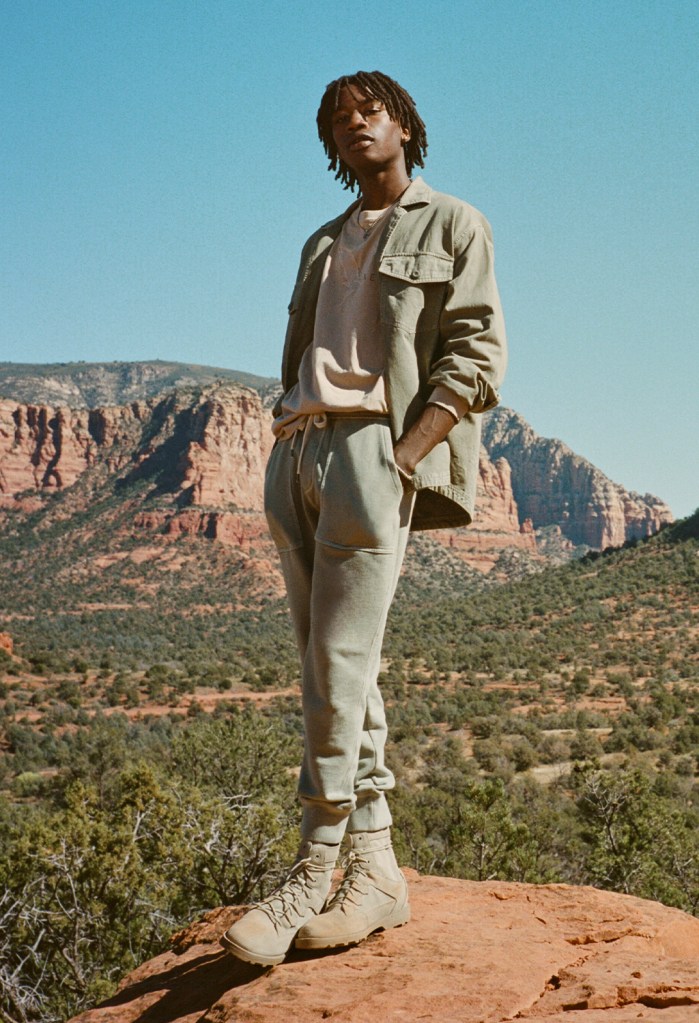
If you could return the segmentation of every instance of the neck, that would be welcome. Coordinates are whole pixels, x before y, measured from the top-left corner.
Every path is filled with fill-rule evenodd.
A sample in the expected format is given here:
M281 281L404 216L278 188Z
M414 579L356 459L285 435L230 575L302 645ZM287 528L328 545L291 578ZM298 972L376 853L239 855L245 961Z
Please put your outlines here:
M393 169L373 175L369 178L358 177L358 182L361 190L362 202L362 208L373 210L385 209L393 204L405 191L410 183L410 179L404 167L399 170Z

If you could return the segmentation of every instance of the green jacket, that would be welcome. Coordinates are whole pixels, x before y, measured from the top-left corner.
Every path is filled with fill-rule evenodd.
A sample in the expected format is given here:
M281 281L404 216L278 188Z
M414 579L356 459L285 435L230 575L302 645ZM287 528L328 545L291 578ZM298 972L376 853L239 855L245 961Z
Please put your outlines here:
M411 529L417 530L468 525L472 520L477 485L481 427L479 414L495 406L500 398L497 392L506 364L506 340L503 317L494 275L492 238L489 223L475 208L453 197L434 191L418 177L401 197L383 229L378 252L382 338L386 355L385 384L393 434L395 440L419 417L434 388L442 384L468 402L469 412L417 466L413 481L417 494ZM285 394L296 382L302 355L313 339L315 311L326 254L357 202L340 216L319 228L305 243L290 304L282 368L282 381Z

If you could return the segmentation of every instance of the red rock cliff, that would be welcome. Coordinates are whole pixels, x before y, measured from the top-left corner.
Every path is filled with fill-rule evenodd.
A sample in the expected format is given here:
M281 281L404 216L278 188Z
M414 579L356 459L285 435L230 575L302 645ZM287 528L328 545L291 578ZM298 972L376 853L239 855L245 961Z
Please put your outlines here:
M65 489L75 483L87 470L99 464L113 473L135 466L145 473L149 465L168 476L168 489L181 503L217 508L233 506L261 510L264 466L271 443L267 416L255 391L228 386L194 395L171 395L123 406L89 410L26 405L0 400L0 502L11 505L19 493Z
M643 495L628 491L610 480L594 465L577 455L559 440L540 438L524 419L507 408L499 408L486 416L484 422L484 443L493 459L506 458L512 470L512 484L521 519L530 518L535 528L558 524L564 536L576 544L584 544L597 549L622 545L626 540L647 537L658 531L662 525L673 521L672 511L663 501L649 494Z
M143 528L156 528L171 535L200 533L227 543L244 543L241 537L247 530L259 534L260 524L247 519L243 525L235 512L242 509L262 516L264 468L272 442L269 414L255 391L231 385L217 385L193 392L183 391L119 407L78 410L0 402L0 504L13 506L19 494L57 491L71 486L95 466L127 476L157 477L160 491L170 496L170 507L150 508L136 515L136 524ZM480 467L480 514L476 528L444 534L442 540L465 560L482 570L489 570L506 547L537 553L532 531L521 528L511 486L509 465L504 459L493 464L483 449Z
M229 516L242 510L262 516L264 467L272 442L268 415L256 391L230 383L186 389L119 406L88 409L21 404L0 399L0 506L18 507L20 495L38 494L63 490L80 481L90 470L157 480L158 508L150 507L138 520L142 528L157 527L171 533L199 533L228 542L240 533L240 523ZM559 442L539 439L524 420L507 410L497 410L485 417L476 520L471 528L439 533L434 537L479 571L490 571L505 551L538 558L534 527L558 525L567 540L599 548L653 532L672 515L660 500L627 492Z
M191 433L180 457L183 489L189 490L191 503L198 506L225 507L232 503L243 508L262 510L263 500L264 468L273 442L268 415L262 409L259 397L253 392L242 392L237 395L227 389L207 396L194 411Z
M480 453L478 489L475 519L469 528L435 531L432 535L471 566L487 573L494 568L503 552L507 550L525 553L536 560L538 555L536 538L530 522L526 520L520 523L519 512L512 488L510 464L503 457L492 462L486 450L483 446Z

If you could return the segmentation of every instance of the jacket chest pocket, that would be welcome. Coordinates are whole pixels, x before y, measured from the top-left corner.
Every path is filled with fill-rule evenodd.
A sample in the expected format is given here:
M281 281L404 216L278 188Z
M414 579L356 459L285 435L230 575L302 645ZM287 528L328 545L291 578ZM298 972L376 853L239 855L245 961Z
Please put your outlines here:
M447 287L453 276L453 258L447 255L427 252L385 254L379 263L380 285L380 310L382 322L396 325L413 332L429 329L434 330L438 325Z

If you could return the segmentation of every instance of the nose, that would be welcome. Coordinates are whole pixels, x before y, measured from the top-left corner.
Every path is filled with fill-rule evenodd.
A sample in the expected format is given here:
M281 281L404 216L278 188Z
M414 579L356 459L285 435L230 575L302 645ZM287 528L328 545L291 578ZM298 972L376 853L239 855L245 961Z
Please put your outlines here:
M351 113L349 124L349 128L352 130L357 130L357 128L366 127L367 123L366 119L360 110L356 109Z

